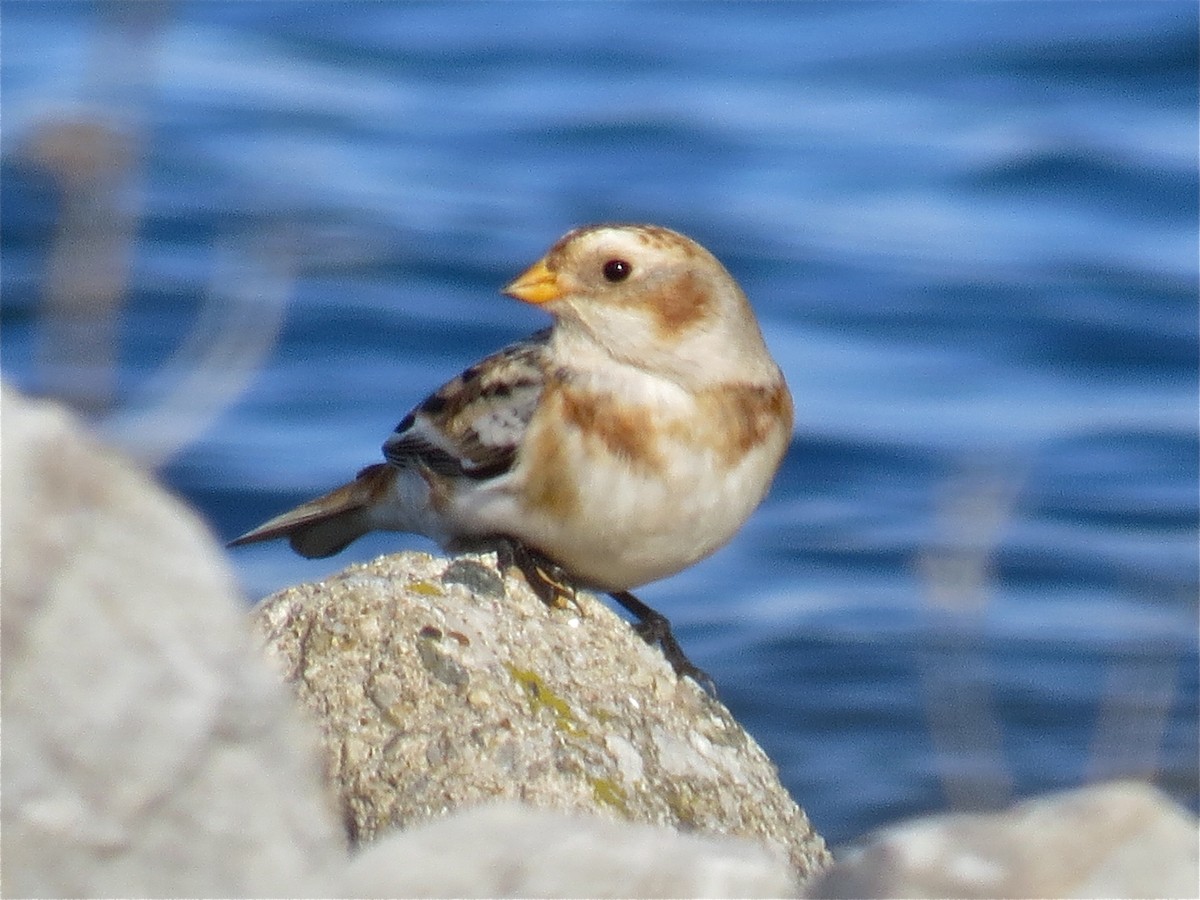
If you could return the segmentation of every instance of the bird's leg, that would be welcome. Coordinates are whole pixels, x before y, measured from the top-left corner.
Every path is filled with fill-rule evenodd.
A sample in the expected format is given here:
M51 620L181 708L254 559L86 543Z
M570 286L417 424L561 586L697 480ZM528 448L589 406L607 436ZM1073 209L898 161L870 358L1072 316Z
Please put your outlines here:
M638 619L633 628L647 643L658 646L679 677L690 677L712 696L716 696L715 686L710 676L690 661L674 636L668 619L626 590L608 594ZM531 589L548 606L561 609L575 601L575 589L568 574L557 564L516 540L506 539L503 544L514 565L521 571Z
M504 544L514 565L520 570L531 590L548 606L559 609L564 609L575 600L575 590L566 574L558 565L516 540L506 540Z
M674 636L668 619L626 590L608 594L639 620L633 628L646 642L660 647L666 660L670 663L679 677L690 677L712 696L716 696L715 684L710 676L690 661Z

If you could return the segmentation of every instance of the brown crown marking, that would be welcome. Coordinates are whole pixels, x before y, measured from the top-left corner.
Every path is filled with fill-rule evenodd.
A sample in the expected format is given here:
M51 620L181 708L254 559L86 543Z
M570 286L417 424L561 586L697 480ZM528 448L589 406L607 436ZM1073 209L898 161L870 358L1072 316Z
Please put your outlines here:
M578 227L562 236L547 252L544 258L547 268L557 272L568 247L578 239L588 234L605 229L618 229L632 232L640 243L644 246L657 249L674 249L688 259L703 256L703 251L694 242L682 235L661 226L642 224L603 223Z

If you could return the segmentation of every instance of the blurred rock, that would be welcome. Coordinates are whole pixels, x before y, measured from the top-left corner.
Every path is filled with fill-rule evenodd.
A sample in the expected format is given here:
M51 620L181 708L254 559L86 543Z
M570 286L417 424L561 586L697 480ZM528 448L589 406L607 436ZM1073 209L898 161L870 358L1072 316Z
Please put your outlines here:
M301 700L321 724L331 779L341 794L350 834L363 842L387 830L429 821L461 808L508 799L547 809L595 814L614 821L648 823L682 831L745 837L775 850L803 877L821 869L830 860L824 843L779 782L776 769L725 708L688 679L678 679L658 649L647 645L600 599L581 592L574 607L551 610L536 597L516 570L499 571L495 554L462 555L452 561L407 552L349 568L323 582L300 585L267 598L258 611L259 622Z
M796 886L790 869L778 856L747 840L681 834L666 828L615 822L504 803L464 811L401 833L383 837L363 850L351 865L348 878L341 883L345 895L357 897L757 897L795 896Z
M871 835L858 848L839 853L837 864L809 884L805 895L813 898L928 897L1196 897L1200 882L1198 821L1149 785L1126 782L1092 786L1076 791L1032 799L997 814L954 814L923 818L893 826Z
M0 393L3 448L3 513L0 535L3 558L3 648L2 893L6 896L250 896L324 893L328 868L344 863L345 845L316 762L314 742L250 639L244 606L213 541L197 517L120 459L91 443L56 405L30 401L5 388Z

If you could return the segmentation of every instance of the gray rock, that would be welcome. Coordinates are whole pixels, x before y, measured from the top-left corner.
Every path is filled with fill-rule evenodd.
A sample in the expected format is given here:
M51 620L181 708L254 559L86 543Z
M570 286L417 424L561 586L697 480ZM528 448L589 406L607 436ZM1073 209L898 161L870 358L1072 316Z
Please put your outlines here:
M248 639L248 621L218 550L196 517L117 457L87 440L63 412L0 388L3 488L1 524L3 744L0 893L6 896L419 895L466 896L766 896L792 893L795 877L817 873L830 861L823 842L783 790L769 761L722 707L671 669L599 600L582 594L574 608L548 609L490 555L462 556L451 562L422 555L389 557L271 597L255 614L271 649L318 723L346 822L362 848L352 861L318 772L315 740ZM1197 820L1148 787L1127 782L1032 800L1001 814L941 816L900 825L871 837L808 888L811 896L1197 896Z
M121 460L96 446L55 405L31 402L5 388L0 395L3 448L3 514L0 533L3 557L3 648L2 891L5 896L265 895L323 891L327 869L344 861L344 842L320 775L313 740L251 641L244 606L213 541L196 517Z
M822 868L830 860L823 841L780 784L775 767L724 708L689 679L678 679L658 649L648 646L602 601L584 592L566 609L548 609L515 571L499 572L495 554L463 555L452 561L408 552L351 567L323 582L296 586L265 599L257 613L270 647L322 729L331 779L340 793L352 838L363 842L391 829L424 823L458 809L505 798L545 809L594 814L614 821L648 823L683 831L746 837L780 853L802 878Z
M796 887L789 867L780 858L748 840L684 835L670 829L539 810L508 802L466 810L398 834L383 836L358 854L341 886L345 895L359 897L763 897L795 896Z
M826 898L875 897L1196 897L1200 884L1197 819L1171 803L1164 795L1144 783L1120 782L1032 799L1001 813L940 815L902 823L869 836L860 847L838 855L838 863L809 885L805 896Z

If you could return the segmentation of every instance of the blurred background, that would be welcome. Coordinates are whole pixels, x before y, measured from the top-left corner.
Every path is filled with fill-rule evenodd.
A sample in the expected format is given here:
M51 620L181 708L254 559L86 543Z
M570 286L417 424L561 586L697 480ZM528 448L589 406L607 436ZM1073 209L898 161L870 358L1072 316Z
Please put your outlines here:
M688 654L713 675L723 700L764 747L820 832L836 843L903 815L948 808L989 808L1029 794L1122 775L1148 779L1197 808L1197 7L1193 2L747 3L38 2L1 3L3 378L27 392L61 397L198 507L222 540L351 477L414 402L478 357L545 324L541 314L496 293L570 226L599 220L652 221L692 234L725 262L749 293L797 400L796 434L771 496L732 545L693 569L638 593L672 618ZM417 537L368 538L333 560L307 562L274 544L229 553L249 599L400 547L432 549Z

